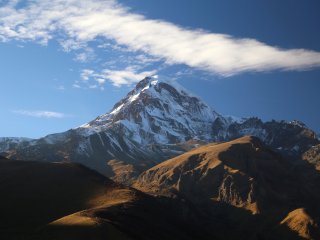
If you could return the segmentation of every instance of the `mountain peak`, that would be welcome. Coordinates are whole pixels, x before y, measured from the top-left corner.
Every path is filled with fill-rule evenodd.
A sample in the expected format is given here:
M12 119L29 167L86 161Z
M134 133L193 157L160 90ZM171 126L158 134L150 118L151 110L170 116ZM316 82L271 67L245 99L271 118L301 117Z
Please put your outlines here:
M144 78L144 79L137 83L136 87L135 88L135 89L139 90L137 89L142 89L148 86L157 84L159 81L159 77L158 75L154 75L152 76L148 76Z
M100 116L96 119L88 124L81 126L83 128L92 128L100 132L116 125L129 131L131 136L135 135L136 142L140 143L168 143L185 141L195 137L203 140L210 139L212 122L218 115L205 103L199 98L190 93L177 82L164 77L154 76L149 76L140 81L133 90L128 93L127 96L117 103L109 113Z
M152 75L154 76L149 76L144 78L144 79L137 83L137 84L134 90L139 91L143 89L156 88L160 88L164 86L168 85L174 88L180 93L186 95L186 94L190 95L194 95L187 90L175 80L165 77L166 76Z
M137 107L140 108L142 105L147 106L151 104L156 104L158 108L164 102L168 105L178 105L182 104L181 100L183 97L196 98L200 101L199 99L189 92L178 83L165 77L160 77L157 75L149 76L138 82L134 89L127 94L127 96L117 103L114 106L110 113L107 113L107 115L117 115L125 109Z

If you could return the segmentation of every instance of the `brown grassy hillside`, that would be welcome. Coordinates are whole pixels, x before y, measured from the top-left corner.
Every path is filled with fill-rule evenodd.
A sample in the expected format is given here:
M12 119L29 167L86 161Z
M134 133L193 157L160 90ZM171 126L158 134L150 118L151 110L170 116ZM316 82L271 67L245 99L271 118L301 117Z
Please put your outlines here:
M126 198L130 198L131 191L123 188L97 173L86 168L76 164L28 162L4 160L0 161L0 189L1 193L0 204L0 210L1 214L0 223L1 227L0 232L6 234L27 232L56 219L75 212L103 204L114 199L122 198L124 194Z
M152 197L130 188L124 187L95 172L77 164L61 163L48 163L16 161L0 159L0 189L1 193L0 204L0 239L69 239L94 239L98 240L103 239L192 239L201 236L203 231L197 230L196 214L188 213L189 206L169 199ZM185 226L191 226L185 230Z
M319 175L312 166L305 161L292 160L284 158L264 145L260 140L254 137L247 136L232 141L219 144L211 144L197 148L179 156L159 164L141 174L134 185L137 189L154 194L177 197L189 200L207 212L210 217L211 228L223 239L300 239L304 238L288 224L279 224L292 211L303 206L310 210L316 215L319 213ZM231 232L228 226L234 226ZM311 237L304 239L315 239ZM305 226L304 231L308 231Z

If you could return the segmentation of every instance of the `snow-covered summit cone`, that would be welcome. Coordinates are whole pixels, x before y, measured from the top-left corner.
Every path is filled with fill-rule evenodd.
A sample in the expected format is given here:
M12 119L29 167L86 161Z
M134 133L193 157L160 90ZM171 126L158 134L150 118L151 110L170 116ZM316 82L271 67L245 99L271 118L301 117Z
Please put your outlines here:
M212 123L219 115L199 98L190 93L175 81L164 80L155 76L153 77L147 77L138 83L134 89L123 99L114 106L111 112L100 116L93 121L80 127L87 134L93 131L98 132L102 132L108 129L116 126L123 130L125 127L125 135L140 144L146 145L153 143L159 143L164 144L182 142L194 138L209 141L212 137Z

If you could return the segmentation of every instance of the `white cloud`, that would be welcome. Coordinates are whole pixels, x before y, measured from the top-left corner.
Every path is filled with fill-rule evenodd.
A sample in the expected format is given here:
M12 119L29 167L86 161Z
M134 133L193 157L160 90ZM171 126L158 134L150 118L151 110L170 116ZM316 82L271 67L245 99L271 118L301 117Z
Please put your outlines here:
M82 69L81 75L81 79L84 81L88 81L90 77L94 74L94 71L89 69L84 69L83 71Z
M81 42L74 39L65 39L67 40L62 39L64 40L59 40L59 42L65 52L69 52L73 50L78 50L86 47L86 43Z
M81 87L78 83L74 83L72 86L73 88L77 88L80 89Z
M151 63L159 62L161 59L149 56L145 54L138 54L140 55L136 55L132 58L134 58L134 62L136 62L140 64L147 65Z
M91 79L93 80L101 86L102 85L107 81L110 81L113 85L118 87L124 85L130 85L139 81L148 76L154 75L156 72L155 70L151 71L140 71L136 68L132 66L122 70L118 70L104 69L100 72L96 72L90 69L85 69L81 72L81 76L84 81L88 81Z
M117 86L126 85L130 85L130 84L138 82L144 78L148 76L154 75L156 72L155 70L151 71L136 72L136 70L132 68L129 67L123 70L112 70L106 69L102 71L102 77L106 79L111 81L113 85Z
M106 43L100 44L97 46L98 48L107 49L105 48L111 49L115 51L124 52L130 52L130 49L126 48L128 47L122 46L121 46L115 43L105 42Z
M95 54L93 49L91 48L85 48L81 53L77 53L75 57L75 60L83 63L86 62L88 62L94 59L95 58Z
M271 46L253 39L238 39L228 35L207 32L202 30L190 30L165 21L147 19L141 15L132 13L126 8L112 0L107 1L89 0L84 1L72 0L34 0L22 9L15 9L14 4L5 6L0 8L0 39L7 41L11 39L36 41L45 44L58 33L64 32L66 38L82 43L94 40L98 37L103 37L114 40L119 46L125 46L132 51L142 51L154 57L163 59L170 64L184 64L190 67L201 69L226 76L248 71L295 70L302 70L320 66L320 52L301 49L283 49ZM130 81L125 77L121 77L124 73L114 71L109 73L109 78L115 79L115 85ZM78 61L88 61L87 54L78 54ZM68 43L64 48L69 49L77 45L74 41L69 47Z
M11 111L14 113L27 116L41 118L64 118L67 116L63 113L50 111L38 111L20 110L14 110L16 111Z
M56 89L62 91L66 90L65 86L61 85L60 84L57 88L56 86Z
M106 81L107 79L100 77L102 78L95 78L95 80L99 83L97 84L103 85Z

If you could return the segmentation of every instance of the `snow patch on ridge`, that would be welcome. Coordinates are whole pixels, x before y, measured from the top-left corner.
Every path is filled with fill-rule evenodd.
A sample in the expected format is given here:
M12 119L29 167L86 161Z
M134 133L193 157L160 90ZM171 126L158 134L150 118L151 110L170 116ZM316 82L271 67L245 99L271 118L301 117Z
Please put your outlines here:
M118 113L124 105L125 104L121 104L120 106L115 109L111 112L109 113L113 115Z

